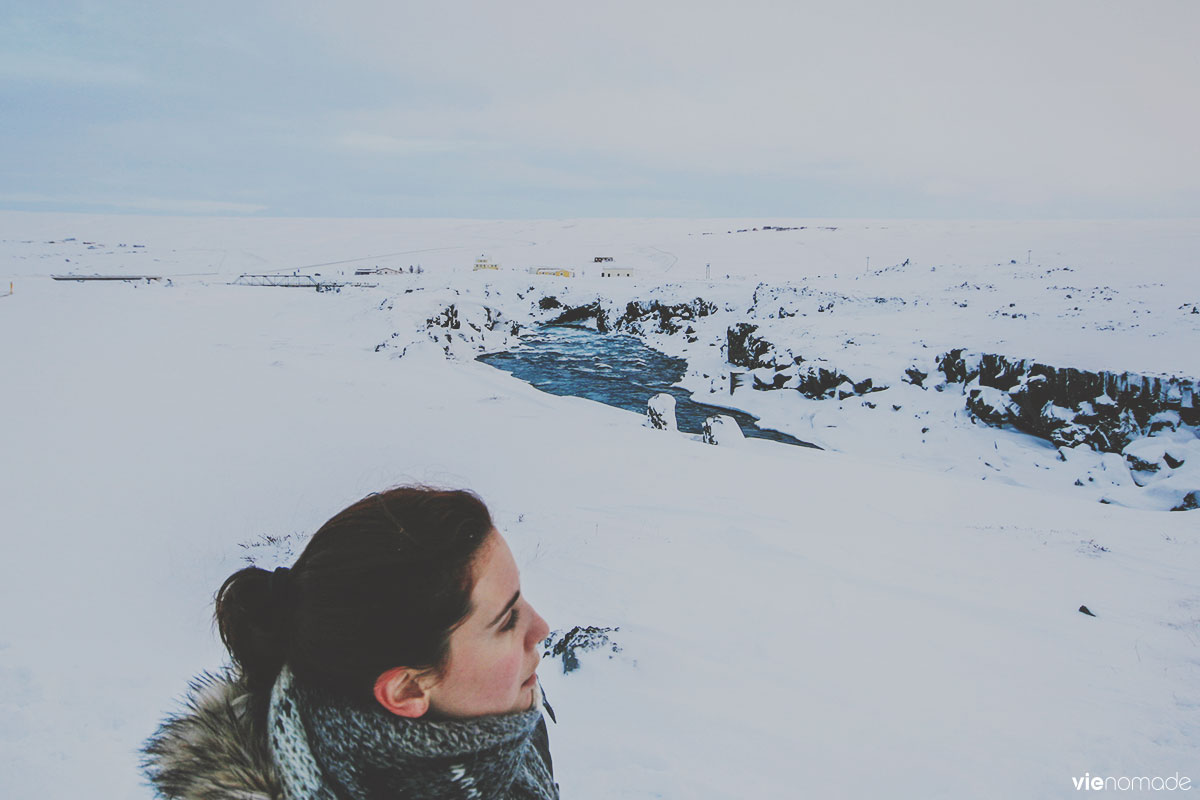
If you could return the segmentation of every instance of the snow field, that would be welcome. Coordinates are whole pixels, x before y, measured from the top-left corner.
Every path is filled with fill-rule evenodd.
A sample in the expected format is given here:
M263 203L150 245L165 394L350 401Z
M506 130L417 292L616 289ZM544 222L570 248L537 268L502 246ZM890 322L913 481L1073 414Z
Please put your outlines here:
M615 626L621 653L589 652L570 676L547 658L540 673L559 720L551 732L559 781L568 797L969 797L1067 796L1073 775L1194 775L1200 739L1194 715L1200 704L1200 545L1193 516L1108 506L1052 488L1033 490L868 452L820 452L752 440L728 449L642 426L642 415L541 393L479 362L448 361L424 331L424 320L451 301L494 304L495 291L523 290L478 278L430 270L421 281L332 294L225 286L234 275L177 278L172 285L77 285L22 278L0 310L5 441L0 473L6 556L0 564L0 700L5 718L0 790L6 797L148 797L136 768L136 748L196 671L219 667L224 656L210 625L212 593L261 536L303 538L339 509L370 491L410 480L472 487L489 503L523 570L524 591L554 629L580 624ZM539 238L547 228L517 222L496 228L495 239ZM294 246L246 225L279 251ZM326 260L352 236L331 236ZM612 222L611 239L634 235Z

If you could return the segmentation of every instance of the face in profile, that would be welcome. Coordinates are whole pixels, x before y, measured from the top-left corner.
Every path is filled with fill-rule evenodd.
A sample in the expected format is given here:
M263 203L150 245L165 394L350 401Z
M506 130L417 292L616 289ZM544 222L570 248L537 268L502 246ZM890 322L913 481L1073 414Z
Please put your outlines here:
M403 716L418 717L427 713L446 718L466 718L523 711L532 707L536 688L536 672L541 656L539 644L550 632L546 623L521 594L519 571L507 543L499 533L493 530L478 552L472 566L471 612L450 634L448 658L440 675L418 675L399 667L382 675L376 685L376 697L388 710Z
M448 660L440 678L431 691L430 709L440 715L450 717L470 717L528 710L533 704L537 668L541 658L540 644L550 632L546 623L521 594L519 571L507 543L499 533L493 531L479 552L472 570L475 581L471 596L472 613L451 633Z

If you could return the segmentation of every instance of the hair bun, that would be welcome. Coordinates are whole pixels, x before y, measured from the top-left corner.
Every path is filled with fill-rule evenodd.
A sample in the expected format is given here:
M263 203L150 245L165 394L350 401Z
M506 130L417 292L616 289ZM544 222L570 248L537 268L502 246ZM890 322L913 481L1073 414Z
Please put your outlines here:
M268 575L267 590L273 606L278 610L290 609L292 583L289 568L281 565Z
M255 688L269 686L285 660L291 645L295 620L293 579L287 566L272 571L252 566L238 571L228 578L218 592L216 614L221 636L235 663L239 666Z

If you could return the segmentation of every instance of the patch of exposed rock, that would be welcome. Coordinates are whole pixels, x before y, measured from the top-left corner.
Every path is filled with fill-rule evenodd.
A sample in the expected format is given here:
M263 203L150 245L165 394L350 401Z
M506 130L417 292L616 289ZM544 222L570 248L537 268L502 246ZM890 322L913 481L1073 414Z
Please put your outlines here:
M568 674L580 668L579 653L605 649L609 651L611 660L613 654L621 652L621 647L611 639L610 634L621 631L619 627L576 626L565 632L560 630L552 631L543 642L545 649L542 658L561 658L564 674Z
M1013 359L999 354L975 354L956 348L937 358L937 366L948 382L963 384L967 395L966 407L978 421L995 426L1009 425L1062 446L1085 444L1097 451L1119 453L1134 440L1161 430L1200 424L1195 395L1195 381L1176 377L1149 376L1128 372L1091 371L1047 365L1031 359Z
M459 343L465 343L472 351L481 351L496 346L497 338L506 344L510 337L520 337L521 326L518 322L506 318L502 312L489 306L465 306L461 308L452 302L440 312L426 319L425 329L430 339L442 345L448 356Z
M758 335L758 326L750 323L739 323L727 329L726 340L727 361L732 365L745 367L753 371L753 388L761 390L793 389L812 399L839 399L887 389L887 384L877 384L873 377L853 378L821 357L807 360L786 350L782 351L773 343Z
M560 307L565 308L557 316L547 322L547 324L556 325L581 324L592 322L598 332L608 332L612 330L612 326L609 321L609 312L598 299L597 300L590 303L575 307L564 306L560 305L551 307Z
M555 298L543 298L538 305L543 310L559 308L564 309L546 323L551 325L584 324L594 325L598 332L626 332L643 337L652 333L672 335L683 332L688 341L696 342L695 329L689 323L714 313L717 309L715 305L700 298L685 302L671 304L655 300L630 301L621 314L607 307L599 300L573 307L564 306ZM553 300L553 304L545 304L549 300Z

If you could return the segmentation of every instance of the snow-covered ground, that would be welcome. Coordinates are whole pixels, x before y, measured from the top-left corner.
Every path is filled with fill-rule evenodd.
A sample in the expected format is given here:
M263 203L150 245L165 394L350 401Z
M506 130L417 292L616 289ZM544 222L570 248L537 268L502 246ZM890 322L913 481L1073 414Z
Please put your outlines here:
M735 320L753 323L796 354L883 376L912 365L919 351L959 347L1084 368L1197 378L1200 224L1188 222L627 221L226 220L0 214L0 309L0 423L4 426L0 481L5 557L0 563L0 702L4 716L0 792L6 797L145 797L135 750L194 673L223 662L210 622L212 592L248 556L271 565L337 510L370 491L411 480L474 488L488 501L522 568L525 591L554 628L613 626L620 653L589 652L570 676L546 659L541 675L559 718L550 735L565 797L1054 797L1074 794L1073 777L1200 775L1200 516L1134 507L1150 486L1102 491L1071 483L1055 447L1022 433L975 424L962 411L963 389L891 385L876 407L743 387L730 396L718 342ZM804 439L821 430L824 452L754 440L718 447L643 426L640 416L582 400L545 395L470 356L518 343L520 328L554 314L537 303L550 295L567 305L703 298L721 310L696 324L696 342L647 330L650 342L690 360L686 386L707 402L731 402ZM358 279L378 285L326 293L227 285L242 272L294 272L350 281L357 267L412 265L422 273ZM54 283L58 273L159 274L171 283ZM633 279L600 279L596 255L636 271ZM585 274L569 280L525 274L533 266L567 266ZM460 327L428 325L453 304ZM471 273L481 253L503 269Z

